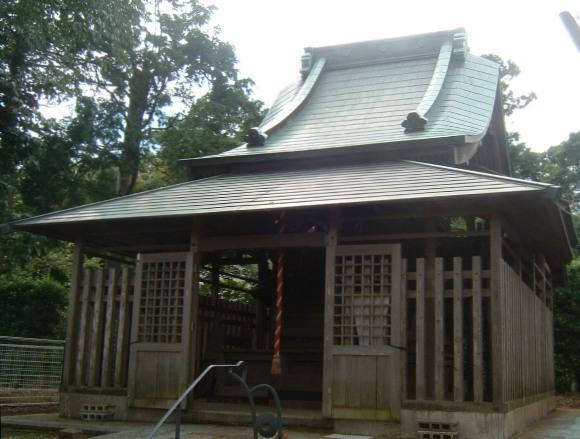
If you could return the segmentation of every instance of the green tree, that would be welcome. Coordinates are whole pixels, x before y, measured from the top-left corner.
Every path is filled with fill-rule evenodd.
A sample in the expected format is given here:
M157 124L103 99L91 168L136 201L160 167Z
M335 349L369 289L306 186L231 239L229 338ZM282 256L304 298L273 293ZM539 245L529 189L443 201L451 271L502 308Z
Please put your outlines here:
M92 53L99 42L106 38L117 46L127 39L124 33L126 16L116 12L125 10L125 0L91 0L83 1L61 0L6 0L0 3L0 158L0 223L13 218L17 197L22 165L38 159L36 154L42 146L42 139L47 127L39 111L40 104L44 102L59 102L79 94L82 86L77 69L77 57L87 53Z
M213 9L195 0L184 2L177 0L142 0L129 3L125 26L128 39L121 44L113 44L107 40L96 41L92 49L77 56L76 73L90 90L95 107L103 109L113 125L120 125L119 129L108 132L107 138L97 138L97 142L104 145L116 156L118 172L117 193L123 195L134 192L144 151L153 146L152 129L164 125L167 117L165 113L171 104L189 106L203 89L216 82L234 85L238 79L235 67L236 59L232 46L220 40L217 31L208 26ZM89 98L89 93L85 93L85 99Z
M556 383L558 391L569 391L573 382L580 383L580 342L580 321L578 317L580 313L580 258L576 258L568 267L568 276L569 280L567 285L558 289L554 297L554 326L556 373Z
M24 337L57 338L63 338L65 334L65 309L67 301L66 296L66 287L52 279L46 278L34 279L26 275L17 277L0 278L0 300L3 305L3 317L0 321L0 334L4 335Z
M212 82L210 91L191 105L187 114L175 116L169 119L167 125L159 130L156 138L160 146L159 152L156 157L158 161L158 168L162 173L163 183L175 183L186 179L185 168L178 163L178 159L195 157L220 153L243 142L243 137L248 129L259 124L264 115L263 103L250 98L252 82L248 80L240 80L228 83L219 78Z
M512 80L518 76L521 72L517 64L511 60L503 60L500 56L493 54L487 54L481 56L495 62L499 65L500 85L501 89L504 113L507 116L511 116L515 111L526 107L532 102L537 99L537 95L533 92L524 93L520 95L516 95L513 90L512 84Z

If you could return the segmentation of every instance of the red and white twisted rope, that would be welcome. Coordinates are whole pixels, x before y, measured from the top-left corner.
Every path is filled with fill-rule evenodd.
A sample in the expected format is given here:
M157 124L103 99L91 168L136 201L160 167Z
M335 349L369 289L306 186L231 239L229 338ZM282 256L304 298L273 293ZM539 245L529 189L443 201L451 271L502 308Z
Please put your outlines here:
M272 375L281 375L281 362L280 358L281 346L282 319L283 305L284 279L284 249L280 248L277 252L276 294L275 301L275 320L274 343L274 348L271 371ZM281 234L285 233L286 223L284 212L282 213L279 220L279 233Z

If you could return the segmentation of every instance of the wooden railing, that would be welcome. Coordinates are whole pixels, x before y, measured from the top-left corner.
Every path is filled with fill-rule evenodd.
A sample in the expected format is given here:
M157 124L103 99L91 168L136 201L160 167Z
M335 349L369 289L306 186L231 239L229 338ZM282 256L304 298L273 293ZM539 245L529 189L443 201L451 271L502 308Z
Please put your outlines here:
M546 295L546 286L545 275L540 288L538 281L535 292L525 283L515 270L502 260L501 285L505 320L503 324L504 330L503 344L502 348L504 361L503 374L503 401L511 401L535 395L553 391L554 387L553 352L553 320L550 297Z
M406 320L403 330L407 349L405 369L404 392L407 400L426 401L464 401L483 402L491 399L490 384L490 354L489 350L490 336L489 296L490 272L482 267L482 257L476 256L470 258L435 258L429 268L424 257L412 261L402 260L402 283Z
M75 366L69 384L78 387L101 388L124 388L127 384L127 369L129 350L129 337L130 321L132 313L134 271L127 267L122 268L104 268L93 270L85 269L82 276L79 309L76 326L79 330L76 348L73 353Z

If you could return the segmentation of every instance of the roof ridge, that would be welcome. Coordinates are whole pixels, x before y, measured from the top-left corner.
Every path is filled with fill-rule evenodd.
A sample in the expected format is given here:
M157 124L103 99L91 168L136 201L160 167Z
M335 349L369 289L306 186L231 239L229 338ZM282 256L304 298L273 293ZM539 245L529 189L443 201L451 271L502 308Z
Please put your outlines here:
M483 172L441 165L411 160L402 160L405 162L412 163L429 167L437 168L452 171L460 172L468 174L481 176L495 179L505 181L509 181L543 188L548 189L560 189L560 186L539 182L528 180L507 176L502 175L485 173Z
M418 34L411 34L382 38L378 38L362 41L351 42L320 46L310 46L305 48L305 50L318 50L339 49L348 48L372 44L380 44L399 41L418 39L431 38L439 36L451 35L458 32L465 32L465 27L457 27L459 28L446 29Z

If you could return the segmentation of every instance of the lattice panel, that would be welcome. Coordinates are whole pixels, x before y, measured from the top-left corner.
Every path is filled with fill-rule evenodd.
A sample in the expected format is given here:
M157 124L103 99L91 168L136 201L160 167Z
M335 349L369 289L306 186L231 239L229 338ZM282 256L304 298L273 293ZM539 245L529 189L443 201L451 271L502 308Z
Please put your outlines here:
M140 342L161 343L180 343L182 337L185 285L186 265L185 261L164 261L160 262L142 262L142 278L138 337Z
M418 422L417 437L419 439L459 439L459 433L457 429L457 424L452 423L430 422Z
M387 254L368 254L364 255L342 255L336 256L335 277L334 344L341 346L382 346L391 344L391 314L392 292L392 257Z

